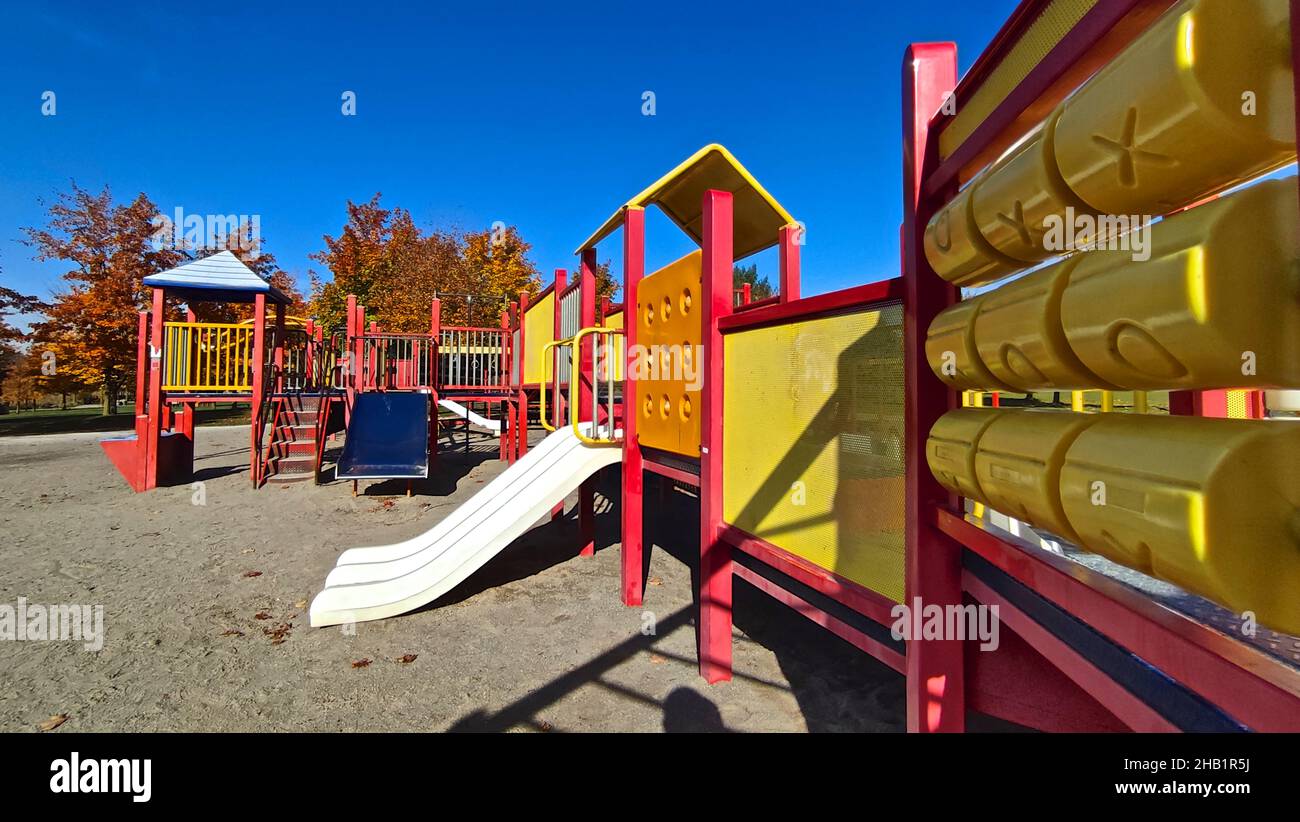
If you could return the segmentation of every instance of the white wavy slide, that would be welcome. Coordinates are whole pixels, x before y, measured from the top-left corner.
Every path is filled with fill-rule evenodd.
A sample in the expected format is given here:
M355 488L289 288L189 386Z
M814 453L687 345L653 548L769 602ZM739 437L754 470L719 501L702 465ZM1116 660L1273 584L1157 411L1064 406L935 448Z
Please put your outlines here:
M438 405L450 411L457 416L468 420L471 424L488 430L497 436L501 434L501 420L492 420L474 412L465 406L450 399L440 399Z
M317 627L386 618L413 610L447 593L529 529L601 468L621 461L622 447L585 445L569 426L554 432L430 530L414 538L394 545L349 549L342 554L309 608L310 625Z

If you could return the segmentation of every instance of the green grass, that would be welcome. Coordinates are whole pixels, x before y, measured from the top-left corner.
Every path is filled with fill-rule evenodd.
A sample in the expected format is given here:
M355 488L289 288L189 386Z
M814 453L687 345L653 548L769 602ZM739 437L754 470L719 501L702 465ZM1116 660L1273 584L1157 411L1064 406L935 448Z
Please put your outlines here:
M0 437L25 435L76 432L99 432L129 430L134 427L134 411L133 402L119 406L119 413L102 417L99 407L83 407L64 409L47 409L29 410L0 415ZM207 405L199 406L196 412L196 425L209 425L248 424L250 420L250 412L246 403L236 409L224 403L216 406Z

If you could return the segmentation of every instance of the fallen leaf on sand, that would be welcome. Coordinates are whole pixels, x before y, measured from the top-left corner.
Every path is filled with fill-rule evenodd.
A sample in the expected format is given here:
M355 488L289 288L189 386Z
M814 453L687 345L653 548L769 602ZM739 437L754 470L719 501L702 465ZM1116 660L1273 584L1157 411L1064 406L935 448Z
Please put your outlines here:
M271 638L273 645L283 644L287 639L293 626L292 623L282 623L272 628L268 628L264 629L264 634Z
M666 657L659 655L660 654L651 653L649 656L651 663L656 665L665 663L667 661Z
M294 603L294 608L301 610L307 607L308 603L307 600L303 599L298 601Z
M230 636L241 637L245 635L242 631L235 629L227 629L220 634L220 636L224 637Z
M262 571L249 570L251 571L246 571L241 575L245 578L249 578L258 577L262 575Z
M647 580L647 584L654 586L662 586L662 579L658 577L649 577Z
M255 549L251 548L246 548L241 550L241 554L245 555L254 553Z
M262 610L264 611L260 611L254 615L254 619L259 620L268 620L272 618L272 615L268 611Z
M539 731L544 732L549 732L553 730L553 726L548 722L544 720L539 720L538 725Z
M364 658L359 660L358 660L351 663L351 667L355 669L368 667L372 664L372 660L368 658Z
M396 661L402 664L408 664L414 662L418 658L418 654L405 654L397 659Z
M69 719L69 714L60 713L52 716L48 719L38 724L38 728L42 731L50 731L55 729L60 726Z

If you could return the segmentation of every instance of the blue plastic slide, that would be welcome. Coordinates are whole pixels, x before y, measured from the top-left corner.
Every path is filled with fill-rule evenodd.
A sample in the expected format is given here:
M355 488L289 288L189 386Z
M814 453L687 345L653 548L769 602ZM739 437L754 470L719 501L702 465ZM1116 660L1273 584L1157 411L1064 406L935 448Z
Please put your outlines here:
M337 466L336 477L352 479L428 478L429 465L429 430L430 394L410 392L376 392L356 394L341 458Z

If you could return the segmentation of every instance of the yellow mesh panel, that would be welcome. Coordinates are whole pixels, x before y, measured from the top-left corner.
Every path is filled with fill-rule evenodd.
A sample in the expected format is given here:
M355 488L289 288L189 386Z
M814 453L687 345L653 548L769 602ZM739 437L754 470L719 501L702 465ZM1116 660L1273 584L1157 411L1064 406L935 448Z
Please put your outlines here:
M1248 405L1247 400L1248 396L1248 392L1244 390L1228 390L1226 393L1227 417L1233 419L1244 419L1248 418Z
M904 516L902 310L896 303L868 311L732 333L725 336L724 471L724 514L727 522L897 602L904 598Z
M1098 0L1056 0L1043 9L1005 56L989 73L983 83L966 99L957 99L957 113L940 134L939 147L941 157L946 158L953 153L1065 36L1095 4Z
M554 292L551 292L535 304L529 306L524 318L524 345L525 349L524 384L538 384L544 380L544 364L542 356L543 347L554 340Z

